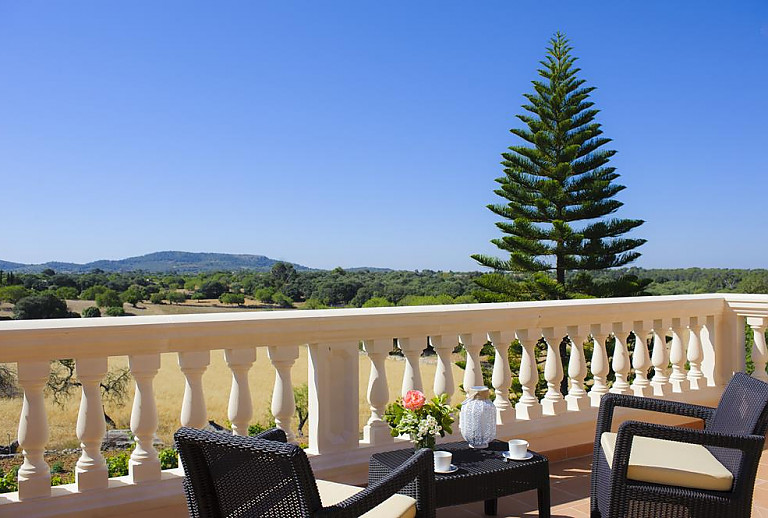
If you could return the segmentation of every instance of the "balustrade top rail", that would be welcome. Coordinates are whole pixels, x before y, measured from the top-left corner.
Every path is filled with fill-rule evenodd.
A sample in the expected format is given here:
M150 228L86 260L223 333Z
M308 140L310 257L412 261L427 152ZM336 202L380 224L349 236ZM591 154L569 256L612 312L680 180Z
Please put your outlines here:
M400 336L443 335L480 331L551 327L600 322L625 322L651 319L667 314L682 318L704 314L717 314L729 308L743 316L768 317L768 295L707 294L697 295L479 304L300 311L244 312L156 316L108 317L93 319L62 319L0 322L0 362L44 360L62 356L87 358L96 356L188 351L261 346L279 346L312 343L335 343Z

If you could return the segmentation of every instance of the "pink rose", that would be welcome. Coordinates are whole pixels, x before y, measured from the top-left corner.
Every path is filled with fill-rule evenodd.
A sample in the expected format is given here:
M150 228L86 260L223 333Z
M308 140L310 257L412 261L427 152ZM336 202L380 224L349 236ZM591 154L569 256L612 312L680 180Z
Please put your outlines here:
M403 399L403 404L406 409L414 411L421 409L425 405L426 399L423 393L417 390L411 390L406 393Z

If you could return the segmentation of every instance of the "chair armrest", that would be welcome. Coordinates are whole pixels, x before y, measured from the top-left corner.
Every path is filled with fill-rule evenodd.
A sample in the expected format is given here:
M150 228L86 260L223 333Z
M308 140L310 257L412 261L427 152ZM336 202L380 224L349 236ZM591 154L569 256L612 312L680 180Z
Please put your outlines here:
M714 413L715 409L710 407L679 402L660 399L608 393L604 395L601 399L597 422L596 441L598 441L601 433L610 431L615 407L620 407L636 409L670 414L701 419L707 422Z
M278 428L271 428L271 429L261 432L253 437L257 439L268 440L285 443L287 442L287 437L284 431Z
M621 424L618 430L612 464L612 483L624 483L628 467L633 437L637 436L716 447L738 450L742 451L742 466L754 463L755 469L760 457L765 437L760 435L737 435L665 425L647 423L636 421L627 421ZM735 472L735 479L739 478ZM747 467L748 471L752 468Z
M315 517L335 517L339 518L356 517L369 511L396 493L410 482L419 477L419 501L417 501L417 516L425 518L434 518L436 511L436 500L434 478L434 463L432 450L424 448L419 450L409 459L386 477L370 485L362 491L332 506L325 507L315 513Z

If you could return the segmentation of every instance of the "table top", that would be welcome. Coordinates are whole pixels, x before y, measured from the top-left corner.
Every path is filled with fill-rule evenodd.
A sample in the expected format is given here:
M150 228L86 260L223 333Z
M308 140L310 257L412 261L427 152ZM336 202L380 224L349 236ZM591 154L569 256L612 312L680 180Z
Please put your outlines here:
M436 483L442 479L459 478L480 474L513 470L516 471L527 471L531 469L548 468L548 461L546 457L533 451L531 459L523 461L506 460L502 455L503 451L508 451L508 443L496 440L484 449L471 449L465 441L459 442L439 444L436 448L437 451L450 451L453 455L451 463L459 468L454 472L445 474L435 473ZM373 459L390 469L395 469L414 454L414 448L379 453L372 455Z

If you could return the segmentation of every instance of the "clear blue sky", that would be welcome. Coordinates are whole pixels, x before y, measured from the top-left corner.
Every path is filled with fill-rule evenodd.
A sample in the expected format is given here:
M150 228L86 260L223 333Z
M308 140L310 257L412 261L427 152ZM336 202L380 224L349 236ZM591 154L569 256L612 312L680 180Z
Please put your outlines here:
M370 266L415 269L477 269L470 253L497 253L489 240L499 235L486 204L496 202L494 178L501 176L500 153L517 141L510 133L551 34L559 30L568 34L588 84L599 87L593 96L605 132L618 152L613 162L627 188L618 198L626 204L618 215L647 220L634 235L647 238L638 267L768 267L768 1L729 2L676 1L616 2L517 1L323 2L198 2L182 1L64 2L0 0L0 181L2 225L0 259L25 262L113 260L160 250L175 250L262 254L319 268Z

